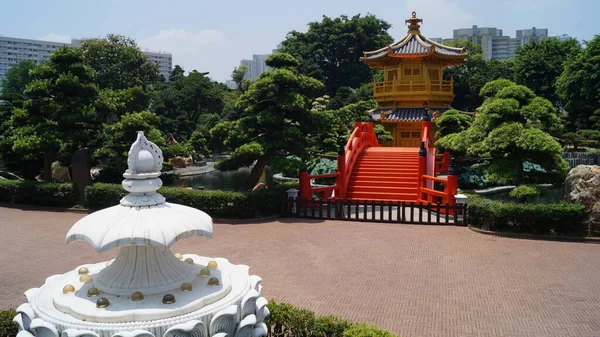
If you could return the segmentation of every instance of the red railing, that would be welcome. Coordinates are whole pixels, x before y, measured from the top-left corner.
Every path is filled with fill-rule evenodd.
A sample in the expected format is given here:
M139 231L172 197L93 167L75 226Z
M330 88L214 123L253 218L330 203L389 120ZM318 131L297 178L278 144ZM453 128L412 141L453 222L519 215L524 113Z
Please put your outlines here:
M431 145L430 141L431 121L423 121L422 128L422 143L419 155L419 183L417 201L427 203L437 203L455 205L455 201L454 197L457 193L458 181L457 176L453 175L449 175L445 178L436 177L436 173L448 172L450 157L448 151L441 155L435 155L435 148ZM436 182L445 184L443 190L441 191L434 188ZM437 162L437 158L441 158L441 161Z
M450 154L447 150L442 154L436 154L435 173L438 174L444 174L448 173L449 166L450 162Z
M346 189L353 169L358 158L364 149L368 147L380 146L373 128L373 122L356 122L355 127L344 149L344 153L337 156L337 172L329 174L313 175L309 175L306 170L300 172L299 179L300 190L299 197L306 200L312 200L315 193L322 200L333 198L345 199ZM335 185L315 187L311 186L311 180L320 178L336 178Z

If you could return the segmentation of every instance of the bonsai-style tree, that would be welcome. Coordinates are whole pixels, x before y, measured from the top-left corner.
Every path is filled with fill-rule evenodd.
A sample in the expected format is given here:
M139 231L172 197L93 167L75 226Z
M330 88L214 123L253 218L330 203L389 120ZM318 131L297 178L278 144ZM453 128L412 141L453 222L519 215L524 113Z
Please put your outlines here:
M541 181L554 182L564 179L569 169L568 163L561 156L562 147L549 133L556 134L561 131L562 125L558 114L552 103L544 98L538 97L528 88L504 79L500 79L488 83L482 88L480 94L485 100L479 110L473 123L467 130L445 136L438 141L436 145L476 157L491 158L486 170L488 179L500 183L515 183L519 185L534 178L525 176L524 162L530 162L532 167L540 167L542 172Z
M216 125L211 131L213 136L225 135L223 142L235 148L230 159L219 163L216 168L230 170L250 165L254 160L258 160L249 177L249 182L252 186L257 183L265 168L270 158L293 155L303 158L307 158L309 141L307 137L313 129L313 115L311 108L313 98L323 91L323 84L315 79L298 73L298 61L290 55L285 53L277 53L267 57L265 64L275 70L263 73L244 93L239 99L238 106L241 111L241 118L234 122L223 122Z
M448 110L441 115L436 121L436 125L438 128L436 135L436 137L440 138L454 133L458 133L467 129L471 126L472 122L472 118L468 115L460 112L456 110Z
M43 159L44 181L51 181L51 166L54 161L60 160L67 164L76 150L81 147L89 144L97 131L96 113L93 104L98 94L98 89L95 83L96 72L84 63L84 55L80 49L65 47L53 53L50 57L48 62L31 70L30 74L33 80L26 87L24 91L25 99L22 109L14 109L8 123L6 132L8 136L3 141L13 151L20 154L26 159Z

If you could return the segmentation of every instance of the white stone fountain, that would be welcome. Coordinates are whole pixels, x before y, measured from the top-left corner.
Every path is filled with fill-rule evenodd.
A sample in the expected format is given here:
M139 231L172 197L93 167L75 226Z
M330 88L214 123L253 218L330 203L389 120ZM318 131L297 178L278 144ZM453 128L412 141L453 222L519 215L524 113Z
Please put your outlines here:
M232 264L224 258L211 258L188 254L173 254L169 248L178 241L190 236L212 237L212 218L202 211L185 206L165 202L165 198L156 192L163 184L159 178L163 160L162 151L139 131L137 139L129 151L128 166L122 186L129 192L118 205L90 214L79 221L67 232L66 243L81 240L88 242L98 253L120 246L119 255L113 261L83 265L65 274L48 277L44 285L24 292L28 302L19 306L14 320L20 327L19 337L209 337L258 337L267 335L267 327L263 321L269 313L266 299L261 296L261 277L249 274L249 266Z

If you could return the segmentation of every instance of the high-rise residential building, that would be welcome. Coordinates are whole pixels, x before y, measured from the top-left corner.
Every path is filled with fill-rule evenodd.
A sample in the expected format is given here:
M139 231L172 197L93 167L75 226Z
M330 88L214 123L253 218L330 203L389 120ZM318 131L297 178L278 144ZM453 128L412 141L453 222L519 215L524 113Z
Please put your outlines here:
M526 44L531 41L536 42L548 37L548 29L538 29L534 27L530 29L517 30L515 39L509 36L504 36L502 30L494 27L479 27L475 25L470 28L455 29L453 32L453 39L458 40L463 40L473 42L479 44L482 48L484 59L492 59L505 60L514 58L517 47Z
M252 60L248 60L244 59L240 61L240 66L246 66L247 68L244 79L256 80L261 74L272 69L267 67L265 63L266 58L271 54L254 54Z
M3 79L7 71L14 65L24 60L30 60L38 64L48 59L50 54L64 46L68 46L71 44L54 42L15 38L0 36L0 81Z
M24 60L30 60L38 64L48 59L50 54L64 46L69 47L75 47L81 44L81 40L74 39L69 43L64 43L36 40L16 38L0 36L0 81L3 79L7 71L14 65ZM172 54L164 52L160 52L142 51L148 56L149 60L157 63L160 74L168 78L172 68Z

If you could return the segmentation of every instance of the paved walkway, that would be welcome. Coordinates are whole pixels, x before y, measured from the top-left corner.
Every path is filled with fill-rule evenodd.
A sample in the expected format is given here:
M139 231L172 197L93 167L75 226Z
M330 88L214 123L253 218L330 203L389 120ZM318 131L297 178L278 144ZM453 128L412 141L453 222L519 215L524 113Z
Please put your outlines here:
M508 239L477 234L463 227L445 226L426 226L325 221L287 221L235 226L215 224L213 239L191 238L176 245L172 251L228 257L232 262L250 264L252 273L262 276L265 296L313 310L320 314L332 314L356 321L370 322L404 337L470 336L600 336L600 245ZM82 214L47 212L0 208L0 308L16 307L24 300L22 293L29 288L41 285L47 276L68 271L81 264L106 260L115 256L115 250L99 256L87 243L77 242L68 246L63 242L67 230Z

